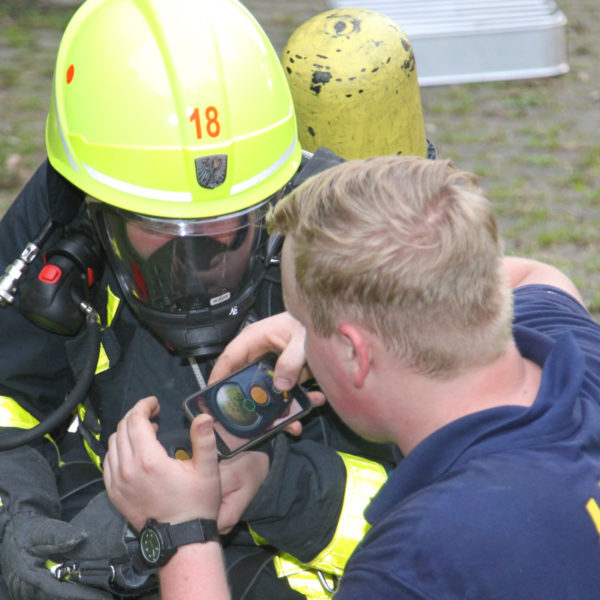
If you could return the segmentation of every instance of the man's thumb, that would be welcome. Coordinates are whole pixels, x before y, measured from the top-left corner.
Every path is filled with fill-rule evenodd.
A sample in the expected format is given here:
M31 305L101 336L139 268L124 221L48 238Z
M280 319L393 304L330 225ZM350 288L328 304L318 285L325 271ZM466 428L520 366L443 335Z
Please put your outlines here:
M208 415L204 414L200 414L193 420L190 430L190 437L194 462L198 465L205 464L209 464L216 460L217 454L217 448L215 435L213 429L213 419Z
M67 522L53 519L45 519L35 522L33 531L30 540L30 551L39 556L45 556L67 552L82 542L87 536L85 531Z

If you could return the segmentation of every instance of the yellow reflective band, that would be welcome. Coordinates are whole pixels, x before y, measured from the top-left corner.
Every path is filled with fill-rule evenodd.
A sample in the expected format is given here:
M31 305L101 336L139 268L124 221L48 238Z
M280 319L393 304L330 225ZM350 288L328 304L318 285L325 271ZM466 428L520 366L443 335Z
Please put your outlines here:
M307 569L298 561L289 555L287 557L277 556L274 559L275 568L279 577L287 577L288 583L292 589L305 596L307 600L330 600L333 596L333 591L336 587L336 581L335 577L329 574L321 573L318 574L315 570Z
M106 316L106 325L110 326L116 314L121 301L119 297L114 294L109 285L106 288L107 295ZM95 375L97 375L109 369L111 365L104 346L100 343L100 347L98 361L96 366Z
M252 529L252 527L248 524L247 526L250 533L253 539L254 543L258 546L269 545L269 541L262 537Z
M39 424L39 421L32 415L25 410L12 398L4 396L0 396L0 426L5 427L14 427L24 429L30 429Z
M95 376L109 369L110 367L110 362L103 345L101 343L100 346L98 360L95 371Z
M598 533L600 534L600 509L597 503L594 498L590 498L586 504L586 508L595 526Z
M0 396L0 427L13 427L23 429L31 429L39 424L39 420L24 409L12 398L5 396ZM59 465L63 464L60 456L60 452L55 442L48 433L43 436L52 443L57 453Z
M107 284L107 294L108 298L107 300L106 315L107 313L106 321L107 321L106 325L109 326L111 325L114 318L118 309L121 299L113 293L110 287Z
M93 449L85 438L85 437L80 431L84 446L88 455L97 468L102 472L102 459ZM83 425L85 421L86 411L84 404L80 403L77 408L79 420L79 427L83 427L87 432L97 440L100 441L100 433L91 432L88 428ZM99 418L96 423L100 424Z
M291 588L306 596L308 600L331 599L335 585L335 576L341 576L349 558L370 527L364 517L364 510L388 478L384 468L378 463L344 453L338 452L344 462L347 474L345 495L336 531L331 542L315 559L305 564L287 553L282 553L274 558L275 569L279 577L286 577ZM262 539L250 530L257 544Z
M12 398L5 396L0 396L0 427L13 427L23 429L31 429L40 423L38 420L24 409ZM52 442L53 442L49 435L44 436ZM4 505L0 497L0 506Z
M83 441L87 454L98 469L98 470L102 472L102 460L99 455L95 453L87 441L84 439Z
M387 478L387 474L384 468L379 463L340 452L338 452L344 462L347 472L346 489L338 526L331 542L318 556L309 563L311 567L334 574L341 575L350 556L370 527L364 517L364 511L371 500L377 493Z

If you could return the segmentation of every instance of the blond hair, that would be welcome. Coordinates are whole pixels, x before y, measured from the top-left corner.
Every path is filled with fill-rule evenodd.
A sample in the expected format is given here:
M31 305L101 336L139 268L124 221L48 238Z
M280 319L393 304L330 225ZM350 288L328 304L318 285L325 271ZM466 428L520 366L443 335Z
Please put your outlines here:
M463 369L490 362L502 353L511 337L512 299L502 263L502 247L491 205L472 174L459 170L449 161L397 156L386 156L346 162L311 178L278 203L270 218L270 227L292 236L297 294L309 313L316 331L323 336L332 335L342 317L352 317L378 335L387 348L419 372L430 376L447 377Z

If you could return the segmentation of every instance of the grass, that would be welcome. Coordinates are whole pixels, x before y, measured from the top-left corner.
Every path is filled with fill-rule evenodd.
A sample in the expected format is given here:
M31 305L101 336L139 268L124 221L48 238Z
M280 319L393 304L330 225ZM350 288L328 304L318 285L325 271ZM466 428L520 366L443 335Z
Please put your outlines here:
M44 157L44 126L56 51L62 32L75 9L74 5L63 5L31 0L3 0L0 8L0 215L6 209L26 179Z

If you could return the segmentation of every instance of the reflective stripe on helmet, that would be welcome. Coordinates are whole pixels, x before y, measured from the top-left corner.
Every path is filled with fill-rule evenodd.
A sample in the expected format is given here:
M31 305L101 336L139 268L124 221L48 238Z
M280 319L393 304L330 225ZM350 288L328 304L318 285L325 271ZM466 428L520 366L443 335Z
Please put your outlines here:
M213 0L207 3L184 0L86 0L74 15L66 29L58 51L46 131L47 153L52 166L77 187L99 200L131 212L169 218L199 218L219 216L246 209L273 195L291 179L300 165L301 155L292 98L279 58L267 36L248 10L236 0Z
M87 172L92 178L110 188L136 196L144 198L169 202L190 202L193 200L191 192L180 192L165 190L159 190L136 185L116 179L107 174L103 173L84 163L84 166Z

